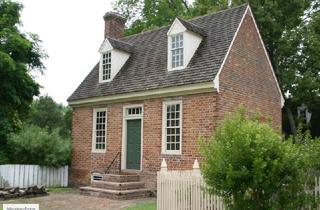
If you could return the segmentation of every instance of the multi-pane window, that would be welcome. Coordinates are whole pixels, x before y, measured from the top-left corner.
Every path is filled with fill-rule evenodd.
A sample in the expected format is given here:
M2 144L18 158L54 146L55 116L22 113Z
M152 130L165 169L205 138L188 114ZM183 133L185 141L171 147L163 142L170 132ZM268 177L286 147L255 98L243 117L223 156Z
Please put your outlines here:
M179 154L181 150L181 129L182 109L182 105L181 101L177 101L179 102L164 102L164 106L163 111L165 112L163 116L164 126L163 151L164 153Z
M142 107L134 107L130 108L127 108L126 111L126 116L134 116L141 115L142 113Z
M178 67L183 66L183 34L179 34L171 37L172 38L171 45L171 52L172 60L171 58L172 64L171 62L171 67L174 68Z
M108 80L111 78L111 52L107 52L107 53L102 54L102 79L103 81Z
M106 148L106 110L104 109L94 110L94 132L93 147L93 151L104 151Z

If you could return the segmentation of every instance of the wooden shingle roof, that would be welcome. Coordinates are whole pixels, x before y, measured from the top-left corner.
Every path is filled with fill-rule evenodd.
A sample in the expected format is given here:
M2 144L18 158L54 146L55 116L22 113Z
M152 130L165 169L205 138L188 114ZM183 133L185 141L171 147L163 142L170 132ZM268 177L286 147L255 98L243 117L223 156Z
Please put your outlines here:
M188 27L192 27L199 33L203 33L206 35L186 69L174 71L167 71L167 34L169 26L121 38L118 42L116 39L114 44L119 44L120 47L131 51L131 55L129 59L111 82L99 83L99 65L97 64L74 92L68 99L68 101L104 96L163 88L213 81L221 66L237 29L246 10L247 6L246 4L237 7L211 14L184 21L183 25L188 23Z

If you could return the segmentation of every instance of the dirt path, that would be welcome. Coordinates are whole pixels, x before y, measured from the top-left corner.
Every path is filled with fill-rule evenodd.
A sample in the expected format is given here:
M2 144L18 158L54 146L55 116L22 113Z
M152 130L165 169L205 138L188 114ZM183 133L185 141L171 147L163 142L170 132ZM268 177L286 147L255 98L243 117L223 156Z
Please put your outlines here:
M104 198L91 197L87 196L80 195L78 191L74 190L70 192L52 192L47 196L33 198L10 200L4 201L0 201L0 209L2 209L2 204L7 203L26 204L39 204L41 210L120 210L125 209L129 206L140 203L151 201L155 201L155 198L138 199L134 200L124 201L111 200Z

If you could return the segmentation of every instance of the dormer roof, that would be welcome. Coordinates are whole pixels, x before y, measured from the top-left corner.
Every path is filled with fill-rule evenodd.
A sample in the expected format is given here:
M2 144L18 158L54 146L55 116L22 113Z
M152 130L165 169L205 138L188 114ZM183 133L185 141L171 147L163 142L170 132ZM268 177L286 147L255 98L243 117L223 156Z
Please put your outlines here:
M188 30L202 36L206 36L206 33L204 29L193 23L182 19L183 18L178 17L175 19L179 20L182 25Z
M130 44L125 42L118 39L114 39L114 38L107 37L101 46L99 50L99 52L102 52L103 50L103 48L107 41L110 44L113 49L116 49L124 51L128 53L132 53L134 49L134 46Z

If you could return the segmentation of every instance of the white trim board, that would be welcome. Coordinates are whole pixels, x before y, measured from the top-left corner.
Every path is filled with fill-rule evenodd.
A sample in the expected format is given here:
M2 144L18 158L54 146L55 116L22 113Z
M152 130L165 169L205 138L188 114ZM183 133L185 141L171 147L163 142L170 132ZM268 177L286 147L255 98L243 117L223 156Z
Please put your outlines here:
M278 90L281 96L281 107L283 107L285 101L281 90L278 82L272 65L268 54L266 50L265 45L263 41L260 33L258 28L254 17L251 10L250 6L248 5L245 12L244 13L239 25L228 49L227 53L224 58L222 65L221 64L220 68L213 81L214 82L214 86L217 90L219 93L219 89L220 81L219 83L220 77L220 75L223 68L228 57L233 46L235 40L238 34L243 22L246 15L249 14L252 18L261 43L263 47L263 49L267 58L269 66L271 67L273 76L276 82Z
M215 91L212 80L211 82L206 82L194 84L171 87L158 89L142 91L130 93L116 94L108 96L90 98L86 99L81 99L73 101L69 101L69 106L78 106L90 104L101 104L112 103L125 102L137 100L149 99L153 98L166 97L179 96L198 93L213 92Z

